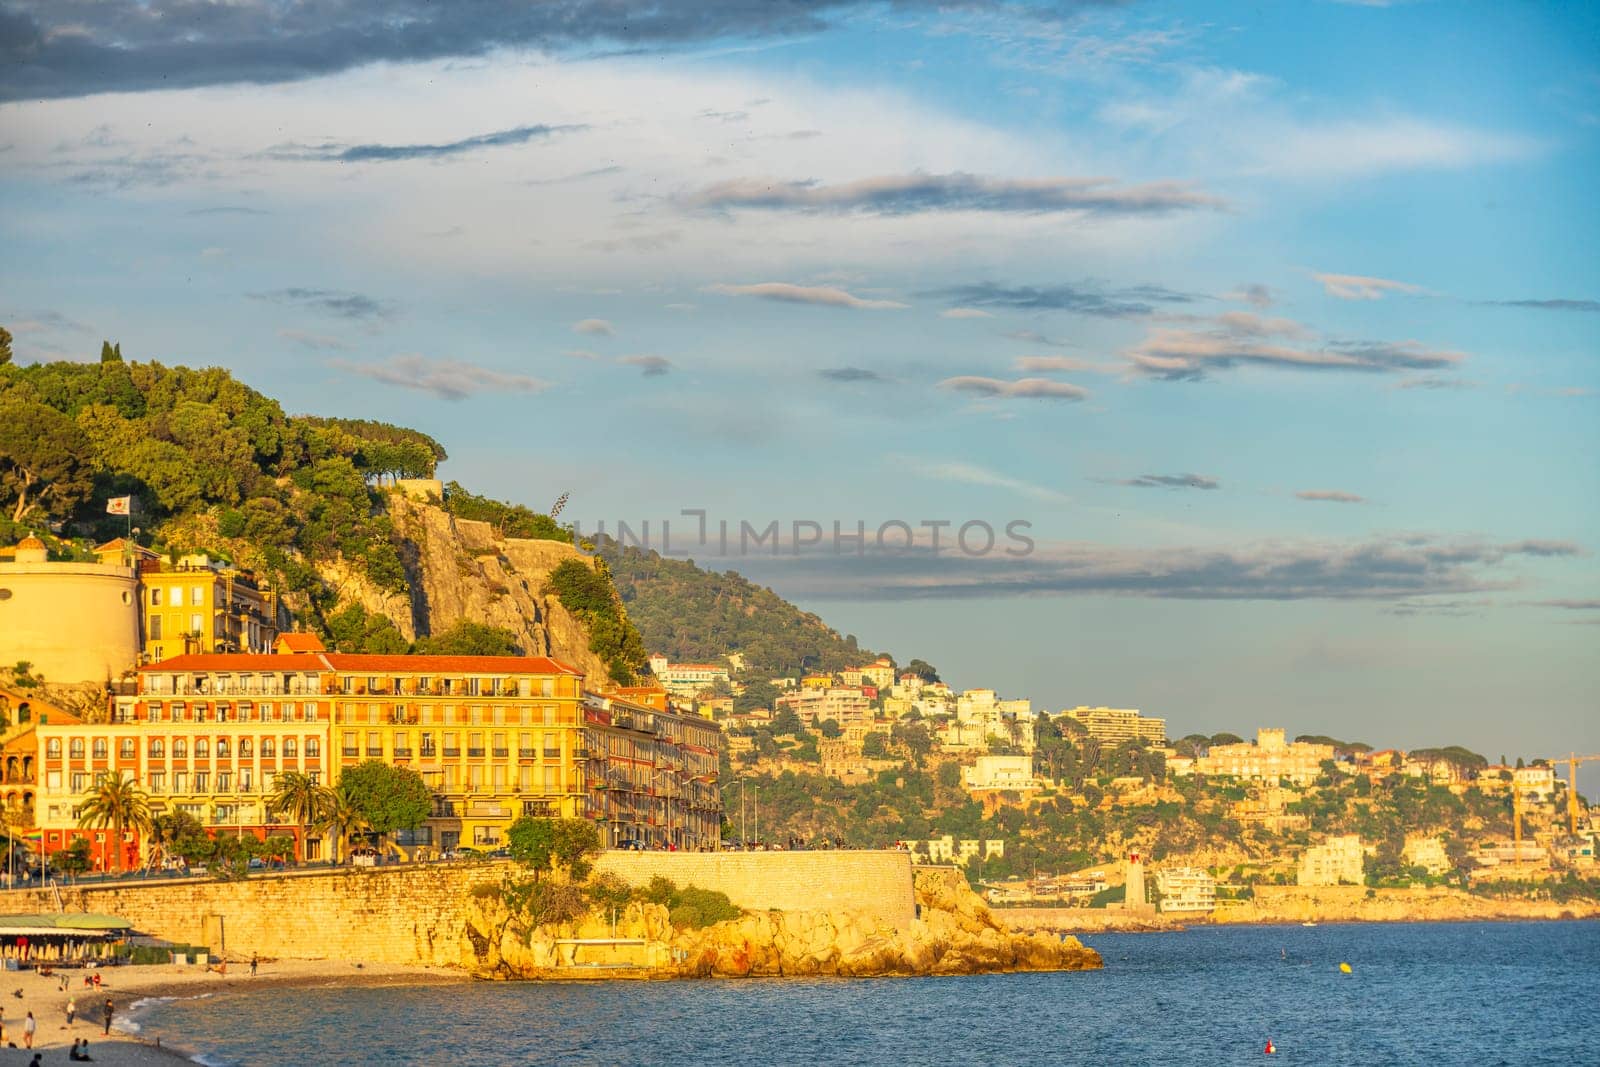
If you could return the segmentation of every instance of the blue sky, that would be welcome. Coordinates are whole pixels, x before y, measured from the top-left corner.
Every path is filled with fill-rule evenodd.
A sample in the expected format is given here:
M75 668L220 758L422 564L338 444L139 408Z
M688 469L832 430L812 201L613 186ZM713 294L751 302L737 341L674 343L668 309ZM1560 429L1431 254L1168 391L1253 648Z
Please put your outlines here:
M958 685L989 685L1053 709L1085 702L1141 706L1182 732L1278 725L1396 745L1463 742L1495 756L1600 749L1597 571L1600 229L1591 186L1600 166L1600 12L1580 4L801 3L377 5L0 2L0 310L23 359L92 358L105 335L135 358L224 366L298 411L387 419L430 431L452 451L444 476L540 508L570 489L569 517L692 528L683 508L754 526L899 521L1028 522L1026 557L896 552L682 553L759 578L873 647L932 660Z

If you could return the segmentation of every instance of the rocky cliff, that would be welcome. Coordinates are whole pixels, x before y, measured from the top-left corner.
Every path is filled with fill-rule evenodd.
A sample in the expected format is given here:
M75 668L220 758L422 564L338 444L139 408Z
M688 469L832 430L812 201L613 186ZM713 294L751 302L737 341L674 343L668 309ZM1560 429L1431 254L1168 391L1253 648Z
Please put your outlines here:
M500 538L488 523L457 518L437 506L395 493L388 497L388 511L396 529L409 586L407 594L390 594L374 586L358 569L336 562L319 566L319 575L336 591L342 604L359 603L369 612L386 615L408 640L446 630L463 619L512 631L527 655L548 655L582 669L595 683L607 677L605 664L589 649L589 631L555 597L544 592L548 574L561 563L574 558L592 566L592 560L567 544L556 541Z
M849 977L951 975L1015 971L1087 970L1103 966L1098 954L1071 937L1021 934L1004 927L956 871L917 871L915 888L918 916L906 931L864 912L849 910L746 911L741 917L698 930L674 928L662 905L633 902L614 916L592 912L580 919L523 930L508 920L503 901L490 893L477 897L469 910L463 967L480 977L502 979L571 979L577 977L761 977L828 976Z

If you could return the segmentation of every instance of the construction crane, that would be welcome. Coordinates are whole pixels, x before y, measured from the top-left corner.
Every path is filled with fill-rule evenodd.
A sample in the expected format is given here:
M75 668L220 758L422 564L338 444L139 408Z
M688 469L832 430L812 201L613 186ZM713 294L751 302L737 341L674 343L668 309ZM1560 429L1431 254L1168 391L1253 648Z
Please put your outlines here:
M1578 766L1584 762L1600 761L1600 754L1580 756L1570 752L1568 757L1558 758L1549 762L1566 762L1569 768L1568 787L1568 808L1569 836L1576 837L1577 827L1578 794L1576 776Z

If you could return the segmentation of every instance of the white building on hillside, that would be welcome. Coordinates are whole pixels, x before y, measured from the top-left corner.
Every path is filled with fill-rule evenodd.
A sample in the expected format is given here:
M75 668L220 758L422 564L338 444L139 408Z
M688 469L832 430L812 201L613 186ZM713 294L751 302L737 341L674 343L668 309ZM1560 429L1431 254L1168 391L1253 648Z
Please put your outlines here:
M1297 884L1303 886L1333 886L1345 884L1360 885L1364 879L1363 861L1365 853L1359 835L1344 835L1329 838L1321 844L1309 847L1302 856L1297 873Z
M1193 913L1214 911L1216 906L1216 882L1214 877L1204 869L1196 867L1170 867L1157 870L1155 876L1160 911L1164 913L1183 912Z

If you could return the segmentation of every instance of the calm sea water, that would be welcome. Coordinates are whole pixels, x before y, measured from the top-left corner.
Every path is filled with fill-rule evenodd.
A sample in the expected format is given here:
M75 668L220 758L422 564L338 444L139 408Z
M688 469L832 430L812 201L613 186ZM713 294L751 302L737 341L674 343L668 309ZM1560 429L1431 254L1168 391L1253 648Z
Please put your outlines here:
M1102 972L873 981L717 981L664 983L482 984L394 989L262 990L148 1004L135 1015L145 1031L200 1050L205 1063L261 1067L372 1063L447 1065L725 1065L1174 1064L1373 1064L1572 1065L1600 1063L1600 923L1340 925L1203 929L1183 933L1087 936L1108 963ZM1279 1053L1265 1060L1262 1047L1270 1036Z

